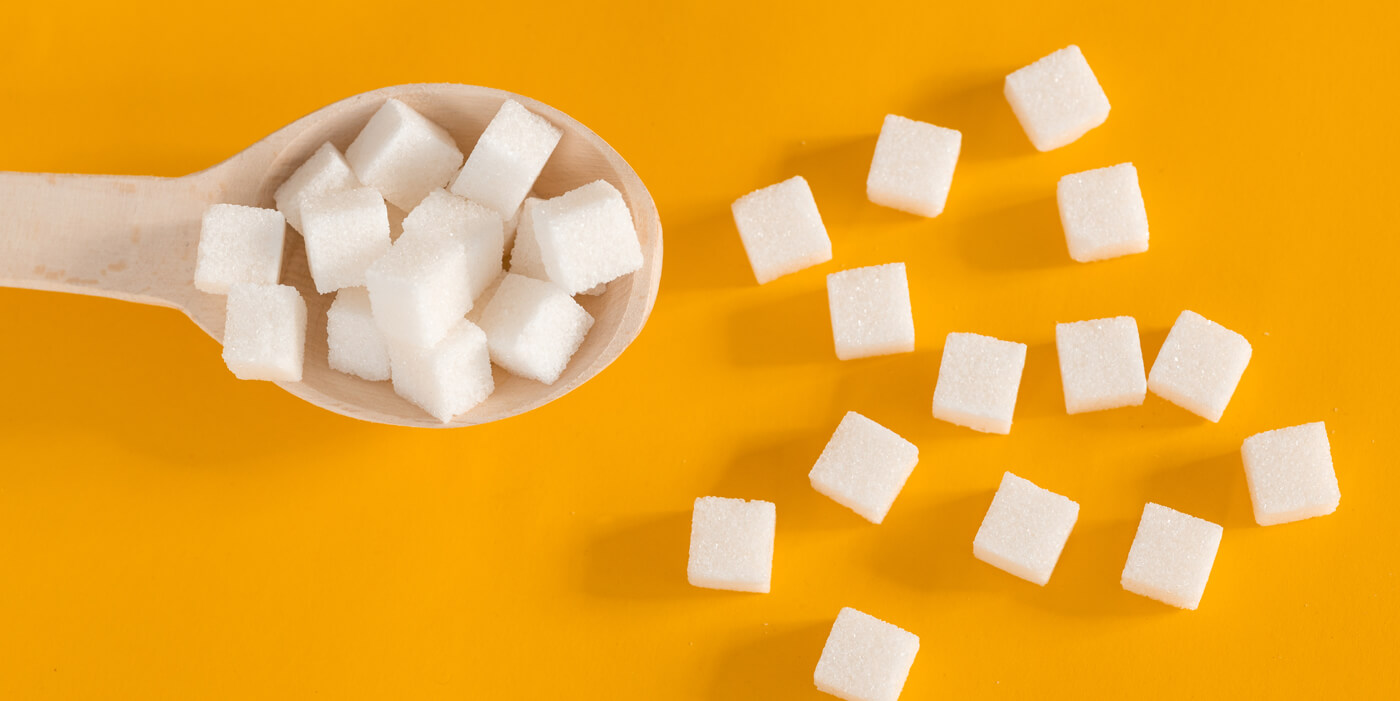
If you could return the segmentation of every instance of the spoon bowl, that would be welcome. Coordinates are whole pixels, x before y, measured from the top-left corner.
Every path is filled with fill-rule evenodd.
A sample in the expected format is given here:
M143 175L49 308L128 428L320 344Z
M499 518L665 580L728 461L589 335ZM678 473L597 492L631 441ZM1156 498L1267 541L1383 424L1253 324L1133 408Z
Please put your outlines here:
M495 370L496 390L484 403L444 424L395 394L388 382L371 382L331 370L327 363L326 312L334 296L317 294L311 280L301 237L289 226L281 282L296 287L307 302L308 318L303 381L276 383L300 399L349 417L383 424L450 428L494 421L537 408L577 388L616 359L642 330L657 297L662 263L662 232L656 205L636 173L606 142L568 115L535 100L496 89L456 84L409 84L367 92L336 102L288 125L217 166L183 177L72 175L0 172L0 287L17 287L102 296L179 309L218 342L223 338L225 297L195 290L193 276L202 213L209 204L222 202L272 208L274 190L326 140L344 151L376 110L389 98L398 99L449 131L466 153L506 99L514 99L560 128L564 134L534 188L537 196L552 197L601 178L619 189L630 208L643 251L643 268L610 283L602 296L578 298L596 322L561 377L550 386ZM390 207L390 222L396 226L405 214Z

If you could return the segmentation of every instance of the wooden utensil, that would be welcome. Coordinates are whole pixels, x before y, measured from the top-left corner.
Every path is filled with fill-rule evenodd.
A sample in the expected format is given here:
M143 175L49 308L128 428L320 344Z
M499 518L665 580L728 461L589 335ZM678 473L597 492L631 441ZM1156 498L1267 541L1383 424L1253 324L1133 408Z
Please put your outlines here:
M512 416L551 402L589 380L619 356L643 328L657 297L662 264L662 231L656 206L640 179L617 152L586 127L559 110L529 98L490 88L455 84L408 84L376 90L336 102L288 125L217 166L181 178L0 172L0 285L100 296L179 309L215 340L222 340L226 297L196 291L193 276L202 213L210 203L223 202L273 208L273 191L326 140L344 150L372 115L388 98L397 98L450 131L466 153L506 98L514 99L563 130L564 135L534 188L537 195L548 198L600 178L616 186L628 202L645 255L642 269L609 284L603 296L579 298L596 322L558 382L548 386L496 370L496 390L487 401L445 425L396 395L388 382L368 382L327 367L326 311L334 296L317 294L310 278L302 238L289 227L281 283L296 286L308 303L308 326L303 381L277 384L299 398L348 417L385 424L431 427L476 425Z

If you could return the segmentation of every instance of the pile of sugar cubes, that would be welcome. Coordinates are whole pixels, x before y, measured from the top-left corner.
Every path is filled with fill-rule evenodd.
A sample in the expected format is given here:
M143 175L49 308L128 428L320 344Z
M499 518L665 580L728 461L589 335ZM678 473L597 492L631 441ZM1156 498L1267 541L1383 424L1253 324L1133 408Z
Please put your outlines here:
M493 393L493 367L549 386L559 379L595 321L574 296L602 294L608 283L642 268L643 255L627 203L616 187L600 179L548 200L531 196L533 186L562 137L561 129L513 100L506 100L465 157L448 131L397 99L388 99L343 153L329 142L321 145L275 192L276 210L230 204L212 204L203 217L194 282L199 291L228 296L223 358L239 379L296 382L302 378L307 319L307 306L295 288L279 284L286 224L300 233L317 294L335 294L327 314L328 363L331 369L369 381L391 381L395 392L444 423L471 409ZM391 237L390 207L405 213L398 238Z
M1137 321L1128 316L1056 324L1055 335L1066 413L1075 414L1142 405L1149 391L1213 423L1220 420L1249 362L1252 348L1242 335L1190 310L1181 312L1149 370L1145 367ZM1263 526L1332 514L1341 500L1324 425L1320 422L1260 433L1243 441L1242 458L1256 521ZM1037 585L1046 586L1080 515L1080 504L1009 472L1004 474L972 543L973 557ZM812 489L876 525L883 522L919 460L918 446L854 410L844 416L808 474ZM1146 503L1121 574L1123 589L1187 610L1199 605L1224 532L1221 526L1157 503ZM985 433L1009 435L1028 346L975 333L948 333L931 404L934 418ZM704 496L694 503L688 577L694 586L752 592L769 592L777 508L770 502ZM1108 118L1109 102L1078 46L1069 46L1008 75L1004 95L1035 148L1044 152L1070 144ZM1125 163L1063 176L1058 183L1058 204L1069 257L1083 263L1143 252L1148 249L1148 222L1135 167ZM732 215L759 285L833 259L832 245L808 182L798 176L738 198ZM881 127L866 184L869 201L928 218L944 211L962 141L958 131L889 114ZM892 263L831 273L826 279L835 354L841 360L914 351L915 332L905 263ZM852 701L892 701L899 696L920 644L917 635L848 607L838 614L813 675L818 690Z

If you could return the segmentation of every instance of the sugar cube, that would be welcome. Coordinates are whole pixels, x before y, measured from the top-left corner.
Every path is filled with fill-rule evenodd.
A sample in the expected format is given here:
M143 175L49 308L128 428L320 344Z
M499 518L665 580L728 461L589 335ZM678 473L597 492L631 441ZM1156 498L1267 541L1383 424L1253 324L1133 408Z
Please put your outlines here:
M285 225L283 215L275 210L229 204L212 204L203 213L194 278L195 288L213 294L226 294L233 283L246 283L273 285L279 281L285 236Z
M732 212L744 247L758 283L763 284L782 276L832 260L832 246L807 181L799 175L788 180L760 189L742 197L733 203Z
M504 254L504 239L503 224L499 214L476 203L465 200L442 189L438 189L429 194L404 220L402 228L405 236L420 233L430 233L453 236L465 247L466 257L465 277L470 299L475 300L501 273Z
M983 432L1005 434L1010 431L1020 380L1026 357L1026 345L969 333L950 333L945 344L933 399L933 414L936 418Z
M487 337L492 361L513 374L552 385L560 376L593 324L593 318L564 290L553 283L508 273L494 292L479 322Z
M1005 96L1025 132L1038 151L1049 151L1069 144L1106 120L1110 110L1109 101L1078 46L1070 45L1008 75L1004 87Z
M827 275L827 288L836 355L842 360L914 351L915 340L913 320L905 264L901 262L847 270Z
M543 117L531 112L514 100L507 99L483 132L452 185L453 192L492 209L506 218L512 217L520 207L562 136L562 131Z
M814 682L819 691L850 701L896 701L901 693L919 648L919 636L850 607L840 610L825 644L814 674Z
M1185 609L1196 610L1203 593L1224 531L1221 526L1154 503L1148 503L1145 507L1121 577L1121 584L1125 590Z
M1256 521L1260 525L1271 525L1301 520L1333 513L1339 505L1340 493L1332 461L1327 433L1323 421L1255 434L1243 441L1242 456Z
M486 399L495 388L485 333L473 323L462 318L442 340L430 348L419 348L405 344L389 343L392 384L395 392L444 423L450 422L453 417L466 412Z
M390 342L425 348L435 345L463 318L472 305L466 277L463 273L467 266L466 250L462 243L448 233L426 229L402 234L390 250L373 263L364 274L375 322Z
M389 99L372 117L346 151L345 157L360 182L379 191L385 200L406 212L414 207L434 189L445 187L452 176L462 165L464 158L449 133L397 99Z
M1079 262L1089 262L1148 251L1149 242L1148 221L1135 167L1130 162L1067 175L1058 180L1057 196L1060 218L1071 258Z
M1133 317L1125 316L1068 323L1056 324L1056 343L1067 413L1074 414L1143 404L1146 392L1146 376L1137 324Z
M927 217L935 217L943 211L950 188L961 145L961 132L891 114L886 116L878 138L867 180L867 197L872 203Z
M301 210L306 201L325 194L362 187L340 150L327 141L319 147L291 176L278 187L273 196L278 210L282 212L288 224L298 231L302 231Z
M317 196L305 202L302 208L303 232L309 269L318 293L325 294L346 287L365 286L365 272L372 263L389 250L391 243L387 210L383 198L373 188L358 188Z
M1078 517L1079 505L1065 497L1042 488L1009 472L1005 472L999 487L974 539L973 551L976 558L1023 579L1042 586L1048 582Z
M643 264L643 254L629 209L621 193L607 181L598 180L570 191L558 197L536 203L531 212L531 226L548 280L562 287L572 295L638 270Z
M759 593L768 593L770 589L776 518L776 507L772 502L715 497L700 497L694 503L688 565L688 582L697 587Z
M540 280L548 279L540 253L538 242L535 237L533 222L533 209L544 200L530 197L523 203L516 229L515 239L510 256L510 272Z
M522 207L516 210L515 213L508 218L503 220L503 228L504 238L503 251L508 252L512 249L518 224L523 210L523 202ZM527 201L532 198L527 196Z
M502 272L482 293L474 302L472 307L467 314L466 318L473 323L479 325L484 312L489 306L492 299L507 275L507 272Z
M1148 389L1159 396L1213 422L1218 422L1230 400L1250 360L1252 348L1244 337L1187 309L1178 317L1159 352L1148 377Z
M228 292L222 359L238 379L297 382L302 379L307 314L305 302L295 288L290 286L235 283Z
M876 422L854 411L846 413L808 475L815 490L876 524L881 523L918 462L918 447Z
M343 288L338 290L327 314L328 364L332 369L373 381L381 381L390 379L390 364L386 340L372 316L369 294L364 288Z

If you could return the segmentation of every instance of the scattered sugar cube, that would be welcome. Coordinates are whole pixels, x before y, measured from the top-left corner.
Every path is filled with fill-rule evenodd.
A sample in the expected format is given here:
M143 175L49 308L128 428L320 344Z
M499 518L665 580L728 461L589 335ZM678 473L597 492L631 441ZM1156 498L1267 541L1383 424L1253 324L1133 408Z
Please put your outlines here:
M372 316L369 294L364 288L344 288L336 292L335 298L327 313L328 365L333 369L371 381L381 381L390 379L390 364L386 340Z
M758 284L763 284L779 277L832 260L832 246L807 181L799 175L788 180L755 191L738 199L732 206L733 216Z
M195 288L213 294L227 294L230 286L236 283L275 285L279 281L285 237L285 223L282 214L274 210L229 204L212 204L203 213L194 279Z
M466 277L467 257L464 245L452 235L439 231L419 230L411 233L405 232L393 245L391 249L372 264L364 274L375 321L390 342L424 348L434 346L463 318L472 305Z
M836 355L842 360L914 351L915 342L914 327L905 264L901 262L847 270L827 275L827 286Z
M643 263L643 254L629 209L621 193L609 182L598 180L551 199L536 203L531 212L531 226L547 278L573 295L640 269Z
M1009 472L1005 472L997 491L974 540L973 551L976 558L1023 579L1042 586L1048 582L1078 517L1079 505L1065 497L1044 489Z
M1148 221L1135 167L1130 162L1067 175L1058 182L1057 197L1061 221L1071 258L1079 262L1090 262L1148 251L1149 242Z
M392 384L396 393L444 423L450 422L453 417L466 412L486 399L494 389L486 335L479 327L463 318L437 345L425 349L397 343L389 343Z
M301 210L306 201L325 194L362 187L342 154L335 146L328 142L323 144L285 181L275 191L274 198L277 208L285 217L288 224L298 231L302 231Z
M1146 392L1146 376L1137 324L1133 317L1124 316L1056 325L1056 343L1067 413L1074 414L1143 404Z
M492 361L513 374L552 385L560 376L583 341L594 320L568 293L553 283L508 273L494 292L479 322L487 337Z
M870 202L926 217L935 217L943 211L950 188L961 145L961 132L891 114L886 116L878 139L867 181L867 195Z
M529 197L523 203L516 229L515 241L510 253L510 272L539 280L548 280L534 231L533 220L533 209L545 200Z
M467 258L466 271L466 282L470 298L474 301L502 272L504 252L504 234L501 216L492 210L439 189L429 194L404 220L402 228L405 236L420 233L433 233L453 236L464 246Z
M391 243L387 209L381 195L373 188L358 188L318 196L305 202L302 209L303 231L309 269L318 293L325 294L346 287L365 286L365 272L372 263L389 250Z
M1242 447L1243 462L1256 520L1259 525L1275 525L1334 513L1340 503L1340 493L1332 461L1329 442L1324 423L1317 422L1259 433L1246 439Z
M238 379L297 382L302 379L307 314L305 302L295 288L290 286L235 283L228 292L222 359Z
M455 172L462 166L464 157L447 131L398 100L390 98L372 117L346 151L345 156L360 182L379 191L385 200L406 212L412 209L434 189L445 187Z
M517 212L562 136L562 132L545 118L531 112L514 100L507 99L485 129L452 185L453 192L492 209L507 219Z
M700 497L694 503L688 566L688 582L697 587L761 593L768 593L770 589L776 518L776 507L772 502L715 497Z
M1244 337L1189 310L1182 312L1169 333L1155 361L1148 378L1148 389L1159 396L1213 422L1219 422L1250 360L1252 348Z
M1005 434L1010 431L1020 380L1026 357L1026 345L969 333L950 333L945 344L933 399L933 414L935 418L983 432Z
M815 490L876 524L881 523L918 462L918 447L876 422L853 411L846 413L808 475Z
M1038 151L1048 151L1070 144L1106 120L1110 110L1110 103L1078 46L1070 45L1008 75L1005 81L1004 93L1013 111L1030 140Z
M1154 503L1148 503L1145 507L1122 574L1121 583L1124 589L1183 609L1196 610L1203 593L1224 531L1221 526Z
M814 682L819 691L850 701L896 701L901 693L919 648L919 636L852 608L843 608L839 613L825 644L814 674Z

